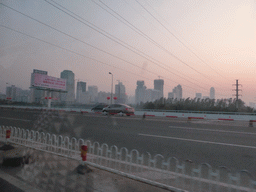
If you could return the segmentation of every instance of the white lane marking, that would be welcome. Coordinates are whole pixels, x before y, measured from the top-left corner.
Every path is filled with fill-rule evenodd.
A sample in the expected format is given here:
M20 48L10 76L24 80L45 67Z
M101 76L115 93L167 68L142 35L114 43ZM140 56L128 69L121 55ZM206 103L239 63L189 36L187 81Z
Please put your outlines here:
M181 127L173 126L169 126L169 128L184 129L197 130L202 131L206 131L219 132L228 133L241 134L256 135L256 133L250 132L246 132L230 131L221 130L209 129L196 128L188 127Z
M3 117L0 117L0 118L5 119L13 120L22 121L27 121L28 122L33 120L18 119L14 118Z
M189 139L181 138L173 137L165 136L155 135L145 134L139 133L138 135L150 137L162 138L167 139L179 140L184 141L194 142L203 143L209 144L220 145L235 147L247 148L252 149L256 149L256 146L248 146L244 145L232 144L227 143L213 142L209 141L197 140Z

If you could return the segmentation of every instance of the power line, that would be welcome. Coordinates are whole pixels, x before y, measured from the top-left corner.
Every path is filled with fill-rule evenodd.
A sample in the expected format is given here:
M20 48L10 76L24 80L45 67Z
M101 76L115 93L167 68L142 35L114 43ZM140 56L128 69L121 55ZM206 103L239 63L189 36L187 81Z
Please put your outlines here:
M117 38L112 36L103 30L106 33L112 37L113 38L109 38L111 37L107 36L104 34L103 35L112 40L123 46L131 51L144 58L148 60L158 66L168 71L168 72L173 74L185 80L202 88L201 86L194 83L179 75L169 70L164 67L163 67L157 63L149 59L148 58L148 57L156 61L155 59L149 56L137 49L133 47L132 47L124 42ZM54 5L46 0L45 1L51 5L67 14L73 18L83 23L83 22L79 20L73 16ZM52 2L53 2L64 9L78 17L84 20L84 19L77 15L71 11L65 8L59 4L55 2L52 0ZM111 39L114 38L121 42L119 42L116 42L118 41ZM135 51L131 50L131 48L137 50ZM190 78L198 82L200 81L195 80L196 79ZM147 57L143 56L143 55L147 55L145 56ZM85 20L87 23L88 21ZM94 29L93 27L92 29ZM96 31L98 31L97 29ZM144 54L142 55L140 54ZM159 62L158 60L157 62ZM210 86L209 84L208 86ZM204 87L203 89L205 89ZM124 44L126 45L123 45ZM139 52L141 53L138 53Z
M222 77L228 80L227 78L219 73L215 70L202 59L191 49L184 43L172 32L166 27L161 23L163 22L161 22L147 9L139 2L137 1L139 0L134 0L149 14L163 27L179 42L185 47L195 56L202 62L209 67L216 73ZM152 9L156 12L152 6L151 6L147 3Z
M166 65L161 62L160 62L148 55L133 47L121 40L115 37L103 30L99 28L93 24L86 20L82 18L76 14L64 7L52 0L50 0L56 4L56 5L53 4L46 0L45 0L47 3L53 6L63 12L75 19L101 34L115 42L131 51L136 54L144 58L158 66L163 69L168 71L168 72L181 78L193 84L196 84L179 75L158 64L159 63L163 64L165 67ZM199 81L194 79L195 78L190 78L200 83ZM87 22L87 23L91 24L89 25L84 23L83 21ZM67 11L69 12L74 15L71 15L66 12ZM82 21L76 18L77 17L83 20ZM59 7L55 6L58 5ZM61 7L62 9L58 8ZM76 17L72 16L75 15ZM93 27L89 26L92 25ZM135 49L137 51L134 51ZM63 8L64 10L62 10ZM64 11L65 9L66 11ZM133 48L134 50L132 50ZM157 61L158 63L156 63ZM183 73L182 75L184 75ZM209 84L208 86L210 86ZM98 29L95 29L96 28ZM107 34L104 34L105 33ZM153 60L150 60L151 59Z
M131 74L136 75L134 76L139 76L145 79L147 79L152 81L154 80L134 73L118 67L110 65L111 64L106 63L90 57L84 55L80 53L78 53L74 51L60 46L46 41L33 36L27 34L11 28L0 24L0 27L2 27L10 30L23 35L33 39L35 39L46 44L48 44L50 45L66 51L80 56L97 62L101 64L106 65L110 67L112 67L122 71L124 71ZM187 87L194 90L195 89L191 87L186 85L182 85L185 87ZM171 86L165 85L168 87L172 88Z
M110 55L121 60L138 68L142 69L144 68L140 67L130 62L125 60L110 53L96 47L85 42L70 35L55 28L36 19L34 19L34 18L27 15L8 6L3 4L3 5L12 10L16 12L37 22L52 29L69 37L78 41L94 48L100 51ZM201 87L201 86L194 83L190 81L185 78L178 75L172 72L171 73L176 75L185 80L203 89L208 90L205 88ZM152 72L146 69L143 70L145 70L150 73L155 75L158 76L158 74ZM178 84L179 84L179 83L175 81L168 78L165 78Z
M85 23L80 20L76 18L77 17L79 18L83 20L91 25L92 25L98 29L95 31L99 32L98 30L104 31L104 33L100 32L100 34L101 34L112 40L117 43L133 52L138 55L148 60L158 66L164 69L170 73L171 73L193 84L196 84L179 75L169 70L164 67L163 67L157 63L153 61L151 61L154 60L160 63L162 63L149 56L137 49L131 46L119 39L115 37L114 37L110 34L99 28L93 24L77 15L71 11L57 3L52 0L50 0L56 4L57 5L54 5L48 1L46 0L45 0L46 2L63 12L67 14L73 18L79 21L80 22ZM96 30L95 29L87 24L84 24L94 30ZM73 15L71 15L69 13L65 12L67 11L73 14ZM66 11L63 10L59 8L60 7L66 10ZM196 79L190 78L198 82L200 81L195 80ZM109 34L107 35L103 34L105 33ZM117 42L116 39L119 41L121 41L120 42ZM149 59L147 58L151 58L152 60L151 60ZM202 88L199 84L198 86ZM75 17L73 16L74 15L77 16ZM55 6L58 5L59 7ZM208 90L204 88L203 88L203 89ZM146 56L146 57L144 56L145 54ZM186 76L183 74L182 74L182 75ZM209 85L208 85L208 86L212 87ZM135 49L133 50L130 49ZM163 65L165 65L164 63ZM112 37L109 37L110 36ZM142 54L144 55L141 55Z
M130 25L128 25L121 20L117 19L133 30L140 35L148 40L150 39L150 42L153 42L154 46L155 45L173 57L177 60L179 61L191 69L195 71L207 79L208 79L217 84L220 85L220 84L210 78L197 70L196 69L192 67L188 64L172 53L171 52L160 45L140 30L125 19L119 14L104 3L100 0L98 1L100 2L109 9L121 18L126 22L129 24ZM93 0L91 1L95 3L95 4L99 6L106 11L107 10L101 7L103 6L101 6ZM110 13L112 16L114 15ZM130 26L131 24L132 28ZM109 13L108 10L107 12ZM115 15L114 17L116 18ZM136 30L133 29L135 28Z
M38 22L40 22L40 23L52 28L53 29L57 30L57 31L62 33L72 38L74 38L74 37L56 29L50 26L35 19L29 16L27 17L29 17L34 20ZM12 8L1 3L3 5L25 16L26 16L28 16L24 14ZM94 59L80 54L80 56L82 56L92 60L96 60L95 61L103 63L104 62L99 61ZM116 67L112 66L108 64L104 63L106 65L116 68L120 70L122 70L126 71L126 70ZM66 49L66 51L73 52L71 53L79 54L71 50ZM136 73L128 72L130 73L137 76L139 76L141 75L134 74ZM193 88L189 86L183 85L183 86L193 89ZM149 72L153 74L158 75L158 74L148 71ZM78 41L82 42L82 41L76 38L75 39ZM56 46L60 48L62 47L55 45L53 46L57 47ZM146 78L142 76L140 77L142 77L146 79L150 79L148 78ZM20 32L21 34L25 35L24 33ZM122 58L119 58L115 56L116 58L120 59ZM202 88L206 90L208 90L202 87L200 88ZM48 44L50 43L46 42L44 43L48 43ZM86 44L90 46L92 45ZM40 40L43 42L45 41ZM97 49L96 47L93 48ZM65 51L65 48L61 48L64 49ZM126 62L128 61L123 60ZM31 36L30 36L31 38L33 37ZM3 27L5 27L4 25ZM17 30L16 32L18 32ZM102 49L101 51L103 51ZM106 51L105 53L107 53ZM113 54L112 56L114 56ZM141 68L140 66L139 68ZM168 79L167 77L166 79ZM199 87L201 86L197 86Z

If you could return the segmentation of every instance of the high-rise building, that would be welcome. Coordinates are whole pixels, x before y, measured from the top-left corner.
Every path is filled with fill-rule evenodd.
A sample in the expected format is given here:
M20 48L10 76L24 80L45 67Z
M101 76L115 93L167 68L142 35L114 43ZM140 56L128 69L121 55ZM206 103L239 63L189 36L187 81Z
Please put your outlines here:
M78 83L77 81L77 85L76 98L76 102L81 103L83 103L84 98L85 100L86 88L86 82L79 81Z
M210 90L210 99L215 99L215 91L214 87L211 87Z
M49 73L46 71L41 70L33 69L33 73L31 73L31 80L30 95L30 102L32 103L36 102L34 103L40 103L44 102L45 92L45 90L40 90L35 87L32 87L32 85L34 82L34 76L33 74L37 73L41 74L46 75Z
M63 101L70 104L74 102L75 98L75 76L73 72L69 70L63 70L65 71L61 72L60 78L65 79L66 79L66 89L67 93L62 93L61 96L61 101Z
M89 99L89 103L93 103L97 102L98 96L98 87L96 86L88 86L88 93Z
M183 86L179 85L177 86L173 89L174 97L175 98L178 100L182 99L182 87Z
M146 86L144 85L144 81L137 81L137 87L135 91L135 103L138 104L142 102L143 102L147 101L145 100Z
M117 97L117 100L116 98L115 103L121 103L125 104L127 100L126 90L125 87L122 82L119 81L118 84L115 85L115 97Z
M196 96L195 96L198 100L198 98L201 99L202 97L202 93L196 93Z
M154 88L155 90L159 90L160 92L160 98L163 97L164 97L163 91L164 87L164 80L162 79L157 79L155 80L154 81Z
M16 91L17 87L16 89L15 85L10 85L12 86L6 87L6 98L9 100L16 101Z

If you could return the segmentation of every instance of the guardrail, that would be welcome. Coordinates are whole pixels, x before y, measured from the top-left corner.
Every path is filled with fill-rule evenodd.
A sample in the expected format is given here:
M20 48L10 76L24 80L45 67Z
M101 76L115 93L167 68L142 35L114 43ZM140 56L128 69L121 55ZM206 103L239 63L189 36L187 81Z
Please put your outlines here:
M129 152L127 148L124 147L119 149L115 146L110 147L105 143L101 145L97 142L91 143L91 141L87 140L65 137L58 135L30 130L20 129L22 128L0 126L0 137L3 142L6 136L6 130L11 130L11 135L8 141L15 144L22 145L27 147L80 161L81 160L80 151L81 145L87 145L88 149L87 164L108 171L133 179L166 189L179 192L188 190L189 191L202 191L213 192L218 191L222 192L227 191L256 191L256 182L249 172L245 170L232 174L228 168L224 167L220 167L217 169L213 169L208 163L197 165L190 161L187 161L180 163L177 158L173 157L165 159L162 155L158 154L153 157L149 153L141 154L136 150L134 149Z

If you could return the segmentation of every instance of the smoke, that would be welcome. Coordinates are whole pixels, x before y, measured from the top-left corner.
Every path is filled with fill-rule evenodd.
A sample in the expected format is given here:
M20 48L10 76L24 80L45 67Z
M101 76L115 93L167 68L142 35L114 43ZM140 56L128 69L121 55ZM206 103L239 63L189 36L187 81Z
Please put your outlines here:
M146 70L147 70L148 65L149 64L145 61L142 66L141 73L141 75L144 75Z

